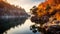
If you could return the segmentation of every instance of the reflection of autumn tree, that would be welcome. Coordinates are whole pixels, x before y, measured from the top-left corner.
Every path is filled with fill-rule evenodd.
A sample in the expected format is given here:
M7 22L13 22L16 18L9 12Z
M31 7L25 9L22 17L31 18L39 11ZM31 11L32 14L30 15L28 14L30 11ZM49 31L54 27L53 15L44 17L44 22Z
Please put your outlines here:
M60 15L60 3L59 3L60 0L47 0L47 1L41 4L39 4L39 6L34 9L32 8L32 10L31 11L34 16L31 17L31 20L32 22L35 23L34 25L31 25L32 28L32 32L35 28L37 29L37 31L42 32L43 34L60 34L60 32L57 32L60 31L59 27L60 28L60 16L59 15ZM37 28L36 28L36 25L39 24L40 26L37 26ZM35 10L33 11L33 10ZM34 26L34 27L33 27Z

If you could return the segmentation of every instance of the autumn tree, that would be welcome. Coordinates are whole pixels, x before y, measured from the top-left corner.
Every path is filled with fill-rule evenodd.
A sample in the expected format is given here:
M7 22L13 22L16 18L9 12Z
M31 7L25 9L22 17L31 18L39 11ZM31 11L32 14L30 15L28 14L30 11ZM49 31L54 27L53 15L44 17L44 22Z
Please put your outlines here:
M40 31L38 32L42 32L44 34L60 34L59 30L60 31L59 27L60 29L60 15L59 17L60 13L60 7L59 9L60 5L59 7L60 3L59 2L60 0L46 0L48 1L43 2L45 3L39 4L39 6L35 8L35 5L33 10L32 8L31 11L34 16L31 17L31 21L36 24L32 25L31 26L32 30L34 30L34 33L35 32ZM37 28L36 27L36 25L39 24L39 26L37 26ZM34 29L36 28L37 30L38 31L35 30ZM58 24L57 25L57 23L58 23ZM33 26L34 26L34 27L33 28Z

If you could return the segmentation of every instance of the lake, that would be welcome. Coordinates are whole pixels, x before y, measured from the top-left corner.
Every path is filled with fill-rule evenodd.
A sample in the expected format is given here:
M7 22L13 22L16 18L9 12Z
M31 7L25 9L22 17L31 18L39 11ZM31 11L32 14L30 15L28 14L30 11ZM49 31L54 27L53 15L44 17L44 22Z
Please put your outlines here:
M29 20L31 19L27 19L24 24L20 25L22 26L18 25L17 27L14 28L12 28L6 32L8 33L6 34L34 34L31 30L30 32L30 27L33 23ZM35 33L38 34L40 33Z

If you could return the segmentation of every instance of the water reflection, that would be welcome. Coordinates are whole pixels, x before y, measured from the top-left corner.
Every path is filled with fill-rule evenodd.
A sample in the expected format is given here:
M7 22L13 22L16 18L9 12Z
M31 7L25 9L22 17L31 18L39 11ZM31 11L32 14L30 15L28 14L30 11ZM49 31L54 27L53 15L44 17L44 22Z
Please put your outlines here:
M17 27L13 28L12 28L6 32L8 33L6 34L34 34L31 30L30 32L30 26L35 23L31 23L30 19L27 19L24 24L20 25L22 26L18 25ZM35 34L40 34L41 33L37 33Z
M24 23L27 18L22 17L20 18L7 18L9 19L4 18L0 18L0 34L3 34L4 32L7 33L6 31L10 29L11 28L17 27L17 25L19 25L24 24Z
M7 34L26 34L30 33L31 34L31 32L29 32L29 27L31 24L30 20L28 18L25 23L20 26L20 25L14 28L13 30L13 28L7 32L9 33ZM28 22L29 22L29 23L28 24Z
M30 19L29 19L22 17L20 18L7 18L9 19L4 18L0 18L0 34L35 34L31 31L30 30L30 26L34 23L31 23ZM38 34L40 33L35 33Z

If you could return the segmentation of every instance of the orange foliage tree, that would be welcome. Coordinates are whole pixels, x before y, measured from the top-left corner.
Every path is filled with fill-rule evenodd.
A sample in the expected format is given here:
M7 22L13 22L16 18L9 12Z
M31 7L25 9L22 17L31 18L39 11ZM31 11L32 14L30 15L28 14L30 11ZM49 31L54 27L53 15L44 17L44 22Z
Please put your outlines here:
M60 32L57 31L60 31L60 29L59 29L60 28L60 0L46 0L45 2L38 5L38 7L35 8L35 9L32 8L31 11L32 11L32 13L34 16L31 17L31 21L34 22L35 24L34 24L35 26L34 27L36 27L37 26L37 30L34 30L34 28L32 27L33 25L31 26L31 28L33 31L37 32L38 30L39 32L43 32L43 34L60 34ZM36 24L39 24L40 26L37 26ZM55 28L54 26L56 26ZM33 10L34 10L34 11ZM59 27L59 28L58 27ZM56 28L56 29L55 29ZM53 32L52 32L53 31Z

